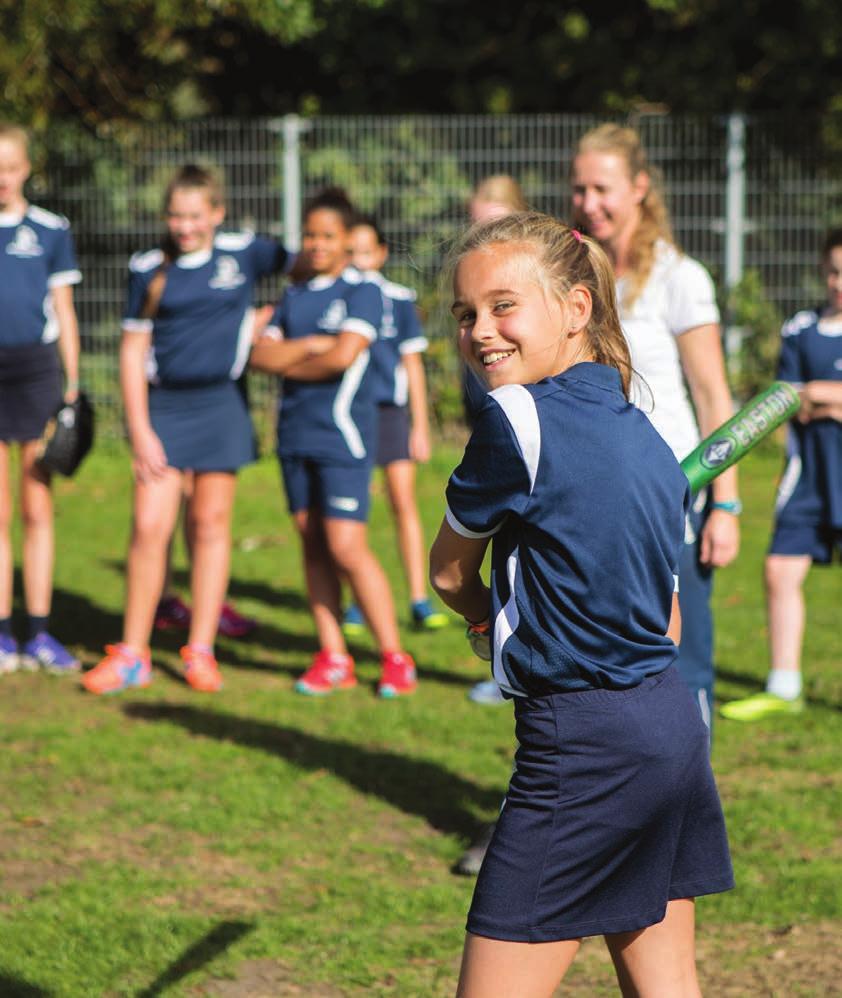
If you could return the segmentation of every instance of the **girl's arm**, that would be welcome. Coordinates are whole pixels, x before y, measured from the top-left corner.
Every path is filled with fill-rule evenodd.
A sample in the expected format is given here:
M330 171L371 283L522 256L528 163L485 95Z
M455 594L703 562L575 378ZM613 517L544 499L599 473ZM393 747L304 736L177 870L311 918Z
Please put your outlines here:
M348 330L342 330L334 338L330 348L317 356L312 356L293 365L285 371L286 376L300 381L319 381L328 380L342 374L370 344L368 339L362 334Z
M422 355L419 351L403 355L402 359L407 375L409 405L411 420L411 429L409 441L410 458L418 462L426 462L430 459L431 453L426 381Z
M672 606L671 615L667 631L666 636L670 638L677 647L680 643L681 633L681 615L679 603L678 594L674 593L672 599Z
M466 538L452 529L444 519L430 552L430 583L444 603L471 623L485 623L489 619L491 607L490 591L481 578L480 571L490 538Z
M140 481L148 481L162 476L168 467L164 447L153 430L149 419L148 398L148 384L145 367L146 359L151 340L151 334L138 332L123 331L120 348L120 379L129 438L133 453L133 467L136 478Z
M830 419L842 421L842 381L815 380L806 383L801 390L802 407L798 415L799 421L804 423L817 419Z
M720 333L718 325L710 324L690 329L679 336L677 342L682 368L688 384L702 439L733 416L733 401L727 382ZM726 511L713 509L703 529L700 556L703 563L716 567L723 567L733 561L739 550L739 526L736 516ZM738 498L737 466L732 466L716 478L711 485L714 502L731 502Z
M290 368L325 352L333 347L335 341L334 337L323 335L314 335L292 340L276 340L269 337L257 340L251 351L249 362L251 368L269 373L282 375L288 373Z
M78 321L73 301L73 288L70 284L57 286L51 289L52 301L59 328L58 344L66 381L64 399L68 403L73 402L78 395L79 385L79 357L80 351Z

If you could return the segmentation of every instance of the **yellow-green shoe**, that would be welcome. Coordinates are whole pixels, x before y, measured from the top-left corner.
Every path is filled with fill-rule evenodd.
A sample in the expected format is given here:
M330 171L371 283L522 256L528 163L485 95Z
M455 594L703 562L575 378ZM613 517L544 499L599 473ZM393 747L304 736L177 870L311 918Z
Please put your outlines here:
M804 710L804 699L800 696L794 700L788 700L770 693L764 692L724 704L720 709L720 715L726 719L747 722L756 721L775 716L798 714Z
M355 604L351 604L345 611L341 625L341 629L344 634L349 637L356 637L365 634L366 630L366 623L361 611Z
M446 613L435 610L428 599L414 601L411 606L411 614L414 628L418 630L427 630L432 631L441 629L449 625L450 619Z

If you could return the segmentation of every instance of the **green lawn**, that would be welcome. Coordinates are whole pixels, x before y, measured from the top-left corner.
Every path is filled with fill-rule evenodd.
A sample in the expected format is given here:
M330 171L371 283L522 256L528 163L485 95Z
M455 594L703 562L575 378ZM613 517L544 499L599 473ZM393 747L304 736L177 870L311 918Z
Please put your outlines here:
M242 473L238 498L231 593L239 608L260 618L261 628L251 640L219 642L227 688L216 697L192 693L178 677L178 634L154 640L155 681L146 691L101 700L81 694L75 681L20 673L0 679L0 995L438 996L452 994L472 884L450 869L479 826L494 815L509 774L513 743L510 707L478 707L465 698L470 686L485 675L483 663L471 658L459 625L431 636L406 633L422 679L417 696L381 703L373 694L378 664L369 641L354 646L362 682L356 690L317 700L296 696L291 687L314 650L298 555L273 461L268 459ZM813 571L807 585L809 628L805 651L808 709L804 716L749 726L717 723L713 756L729 823L738 890L698 902L701 974L707 995L792 995L836 994L840 979L839 745L842 732L842 577L838 569ZM119 634L130 490L128 459L120 453L92 455L75 481L57 483L58 535L54 629L90 665ZM760 578L779 456L772 445L744 461L745 536L739 563L718 575L716 591L718 694L724 699L754 691L765 674L765 625ZM611 970L598 943L588 943L561 994L613 994ZM435 462L420 473L419 495L429 537L441 518L443 484L458 452L443 445ZM391 526L379 491L373 519L373 540L392 576L405 624L405 595ZM185 582L181 547L176 549L177 581Z

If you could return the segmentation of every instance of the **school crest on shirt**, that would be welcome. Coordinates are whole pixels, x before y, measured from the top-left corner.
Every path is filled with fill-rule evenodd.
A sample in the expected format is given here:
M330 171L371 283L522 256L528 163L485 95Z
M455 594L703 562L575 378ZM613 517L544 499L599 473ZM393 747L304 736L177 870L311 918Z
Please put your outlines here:
M6 248L6 253L20 257L29 258L40 256L44 253L43 247L39 243L36 231L27 225L23 224L16 229L15 235L13 241L8 244Z
M317 328L331 332L335 332L339 330L347 316L347 309L346 302L342 299L335 299L324 310L317 323Z
M245 275L241 272L236 258L228 255L220 255L216 260L216 270L209 282L209 287L219 290L230 290L241 286L246 280Z

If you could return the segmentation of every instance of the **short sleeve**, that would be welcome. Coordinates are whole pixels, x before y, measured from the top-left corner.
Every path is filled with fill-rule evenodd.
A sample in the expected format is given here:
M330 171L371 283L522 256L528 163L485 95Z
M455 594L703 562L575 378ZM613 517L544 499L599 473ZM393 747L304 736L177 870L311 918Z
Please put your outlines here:
M264 331L264 335L272 339L280 340L284 338L285 316L284 299L282 298L277 304L274 309L271 317Z
M360 334L372 343L377 337L377 332L381 325L383 317L383 305L381 289L372 283L365 282L349 286L346 299L346 316L341 325L341 331L348 331Z
M672 334L676 336L700 326L720 323L720 317L714 284L707 270L698 261L683 255L670 271L667 300L667 323Z
M452 474L446 489L447 510L446 517L451 528L461 535L470 538L490 537L501 528L508 514L522 514L530 499L535 469L530 467L530 454L536 451L534 432L537 427L537 416L533 427L528 427L529 416L519 429L518 420L512 421L510 413L492 396L488 396L476 417L474 428L461 462ZM522 386L507 386L518 389L528 396Z
M398 300L394 302L396 324L398 329L398 349L401 355L424 352L427 348L428 343L422 328L414 301L408 300Z
M48 277L48 284L50 288L77 284L83 279L78 264L72 235L67 223L61 229L57 230L50 266L50 271Z
M256 237L250 248L253 268L256 276L260 277L280 272L288 272L295 256L275 240L265 237Z
M141 318L141 313L145 302L151 274L135 269L130 265L127 284L126 303L121 324L122 328L130 332L152 333L153 321L147 318Z
M798 322L797 317L783 324L781 332L781 345L777 368L777 379L797 384L805 382L800 346L802 325Z

